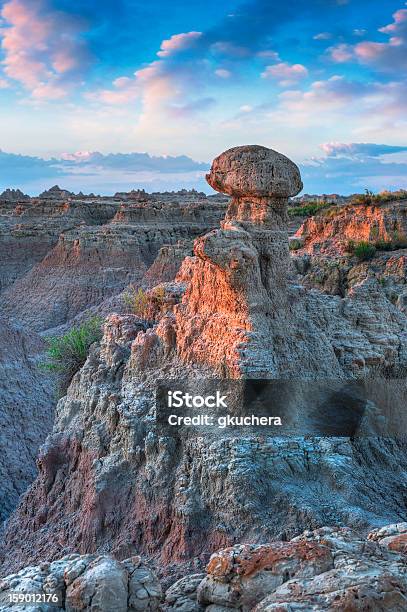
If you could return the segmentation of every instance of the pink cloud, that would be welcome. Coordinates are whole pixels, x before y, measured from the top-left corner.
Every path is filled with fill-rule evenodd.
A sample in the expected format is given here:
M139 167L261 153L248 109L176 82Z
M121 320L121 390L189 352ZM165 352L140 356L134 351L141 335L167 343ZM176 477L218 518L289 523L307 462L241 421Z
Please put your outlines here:
M86 94L86 97L90 100L100 102L107 105L125 105L130 103L139 97L140 93L140 88L136 80L137 79L126 77L119 77L112 82L112 89L106 89L100 90Z
M219 41L210 45L210 50L215 53L229 56L234 57L246 57L250 55L250 50L246 47L234 44L230 42L226 41Z
M219 78L226 79L230 78L232 75L231 71L226 69L221 68L216 70L215 71L215 75L219 77Z
M331 58L334 62L339 63L347 62L354 57L353 50L352 46L345 44L339 44L328 49L328 54L329 52Z
M43 99L47 98L58 99L65 96L68 91L68 79L62 79L62 75L72 75L73 71L77 69L84 58L85 54L82 44L76 39L80 28L73 18L61 12L48 10L46 4L41 0L10 0L4 4L0 14L3 20L0 30L1 46L4 53L3 65L5 74L11 79L18 82L31 93L33 97Z
M283 62L281 62L274 65L267 66L262 74L261 73L262 78L273 78L278 80L280 85L284 86L288 86L308 76L308 71L306 67L301 64L290 64Z
M184 50L189 48L202 36L202 32L194 31L185 33L181 33L173 35L168 39L162 41L160 50L156 53L160 57L167 57L173 54Z
M407 66L407 9L400 9L393 14L394 22L379 29L379 32L390 35L388 42L367 41L363 41L355 45L344 44L340 44L327 50L334 62L341 63L355 59L362 64L367 64L380 71L388 72L399 71Z
M384 27L379 29L380 32L387 33L397 33L399 29L402 25L406 24L407 20L407 9L400 9L393 14L394 23L388 25Z

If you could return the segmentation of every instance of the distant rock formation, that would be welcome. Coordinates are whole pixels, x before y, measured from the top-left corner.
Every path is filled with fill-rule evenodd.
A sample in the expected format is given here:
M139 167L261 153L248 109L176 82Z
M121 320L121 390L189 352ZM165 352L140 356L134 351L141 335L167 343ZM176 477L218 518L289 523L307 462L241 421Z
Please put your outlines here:
M0 229L0 253L2 238L5 250L3 267L0 271L0 289L3 283L4 290L0 298L0 312L37 331L44 331L64 324L73 319L81 312L120 292L129 284L139 285L158 254L162 246L176 244L180 241L190 241L190 248L194 238L217 226L226 209L223 203L207 203L200 201L178 201L165 203L142 194L139 199L118 202L113 200L90 202L72 201L62 204L53 200L42 200L19 215L18 231L13 224L14 217L9 217L2 234ZM167 273L161 275L169 281L168 270L175 276L177 269L172 262L168 261Z
M17 189L7 189L1 193L0 196L0 201L13 202L18 202L29 201L31 197L25 194L21 191L22 190Z
M61 189L58 185L54 185L53 187L40 193L38 197L41 199L49 199L53 200L66 199L71 197L75 195L74 193L67 190Z

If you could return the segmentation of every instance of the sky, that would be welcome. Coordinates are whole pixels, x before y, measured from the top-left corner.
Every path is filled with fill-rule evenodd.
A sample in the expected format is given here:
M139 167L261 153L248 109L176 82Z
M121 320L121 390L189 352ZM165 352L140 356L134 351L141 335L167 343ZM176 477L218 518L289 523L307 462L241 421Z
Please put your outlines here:
M406 118L407 4L401 0L222 0L171 0L0 0L0 188L13 187L34 194L56 183L67 189L107 193L141 187L150 191L193 187L211 192L203 176L212 159L222 151L241 144L260 144L280 151L300 165L306 193L351 193L359 191L407 188L407 123Z

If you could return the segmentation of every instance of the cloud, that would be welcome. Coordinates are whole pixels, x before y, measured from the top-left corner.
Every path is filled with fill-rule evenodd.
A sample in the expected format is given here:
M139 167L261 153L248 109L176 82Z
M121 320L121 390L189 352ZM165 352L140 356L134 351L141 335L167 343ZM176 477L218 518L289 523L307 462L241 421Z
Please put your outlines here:
M115 153L103 154L99 152L86 152L67 153L63 154L59 160L53 160L53 163L61 164L62 168L76 169L81 168L87 169L96 167L100 170L117 169L136 172L147 171L155 171L164 173L169 172L186 172L194 170L203 170L207 168L208 164L195 161L185 155L175 156L152 156L146 153Z
M391 154L403 151L407 151L407 147L400 147L389 145L358 143L344 144L346 143L330 143L321 145L327 155L321 158L314 158L307 160L300 165L305 192L312 193L333 193L348 194L362 191L367 188L375 191L405 189L407 188L407 154L404 161L393 161Z
M332 38L332 34L329 32L322 32L313 36L313 39L316 40L328 40Z
M112 83L112 89L104 89L93 92L89 92L85 95L87 99L109 105L126 105L137 99L140 95L140 88L134 78L127 77L123 76L115 79Z
M366 143L347 143L332 142L328 143L323 143L321 147L328 157L336 157L343 156L351 158L356 157L377 157L385 155L403 152L407 151L407 146Z
M66 13L54 11L47 6L45 0L10 0L4 4L0 14L3 20L0 30L1 44L4 55L2 62L6 76L19 83L36 99L59 99L67 96L71 79L80 72L87 58L86 49L80 38L82 24Z
M400 9L393 14L393 23L380 28L379 32L383 34L389 35L389 40L385 42L371 41L367 40L360 42L355 45L343 44L343 43L328 49L332 59L338 63L346 62L353 60L366 65L380 72L392 72L399 73L407 68L407 9ZM354 33L362 36L363 30L355 30Z
M277 62L281 61L281 59L279 55L276 51L268 49L257 52L257 57L266 59L267 60L272 60Z
M367 30L363 28L357 28L353 29L353 34L356 36L364 36L366 34Z
M55 165L54 160L46 160L36 157L7 153L0 150L0 175L2 178L2 189L10 186L14 186L34 179L47 177L51 179L61 175L61 170Z
M168 39L162 41L160 50L156 53L160 57L168 57L173 54L188 49L202 36L202 32L196 31L191 31L191 32L175 34Z
M185 155L175 156L151 156L147 153L107 154L96 152L85 152L67 153L58 158L46 159L9 153L0 151L0 190L10 187L18 187L33 194L38 193L56 182L69 189L86 190L107 193L112 193L117 190L141 187L152 189L176 189L201 185L203 176L210 166L206 163L197 162Z
M267 66L261 75L264 79L272 78L278 80L279 84L283 86L289 86L302 79L308 76L308 71L306 67L301 64L290 64L283 62L281 62L276 64Z
M333 61L337 63L342 63L350 61L354 58L354 54L352 46L344 43L328 48L327 51Z
M227 79L231 77L232 75L231 71L226 69L221 68L215 70L215 75L223 79Z
M242 45L238 45L233 43L229 41L218 41L210 45L210 51L213 53L226 56L229 56L233 58L243 58L251 56L251 50L247 47Z
M285 111L300 112L314 115L317 120L319 111L326 112L336 108L341 108L349 103L356 98L362 98L372 93L371 87L367 84L349 80L342 76L338 75L334 75L326 80L314 81L311 85L308 90L290 90L279 95L280 101Z

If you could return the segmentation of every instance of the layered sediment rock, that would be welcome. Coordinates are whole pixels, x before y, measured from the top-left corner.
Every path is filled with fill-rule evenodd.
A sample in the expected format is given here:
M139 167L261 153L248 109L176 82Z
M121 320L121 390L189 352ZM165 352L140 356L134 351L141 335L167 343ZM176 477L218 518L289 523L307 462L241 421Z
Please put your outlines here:
M101 347L94 346L84 367L74 378L65 398L59 402L54 430L41 451L39 463L40 474L9 523L4 546L3 572L40 559L55 559L68 552L111 552L120 560L138 552L160 561L163 574L193 565L194 574L201 569L210 552L242 541L255 543L279 537L286 540L308 527L351 524L362 530L404 520L407 454L403 440L381 439L354 440L331 438L240 438L226 434L211 442L203 438L182 441L157 435L154 426L155 392L158 379L192 380L201 377L345 378L363 374L379 365L404 366L407 360L406 318L371 282L360 283L344 300L290 284L287 274L288 252L285 224L285 198L301 185L297 169L278 154L258 147L243 147L225 153L217 161L209 177L222 189L237 190L221 229L214 230L194 242L194 256L185 258L175 282L162 285L168 299L157 323L145 329L137 317L113 315L107 321ZM239 180L240 169L247 182Z
M58 242L59 235L63 232L81 225L98 225L106 223L115 215L119 203L82 200L19 198L2 202L0 198L0 291L4 290L32 269L34 265L41 261Z
M407 246L407 200L396 200L369 205L352 205L330 208L305 221L295 235L299 239L303 242L302 252L317 254L338 255L346 252L349 241L365 241L374 243L378 241L391 243L404 241Z
M203 201L162 203L153 197L143 194L124 202L110 199L87 202L70 198L64 201L65 191L56 199L50 199L55 190L49 190L47 198L29 203L19 216L21 222L16 225L16 213L5 221L3 248L8 251L4 258L1 273L5 290L0 299L0 309L2 313L37 331L42 331L63 325L85 310L119 293L130 283L139 284L163 245L177 244L179 240L190 241L217 225L224 211L224 205L217 203L206 205ZM169 263L166 274L161 272L163 279L175 274L174 263ZM157 262L157 268L164 262Z
M0 391L4 405L2 421L3 453L10 453L9 466L6 457L1 459L1 481L2 491L0 518L4 518L15 505L18 497L35 477L35 457L52 424L53 406L56 402L52 384L48 392L45 388L48 379L35 366L33 360L17 359L13 352L15 343L19 344L18 352L32 343L32 330L59 334L95 314L105 316L113 311L126 312L121 293L130 283L148 288L158 283L173 280L183 256L190 252L193 238L217 225L225 207L224 202L212 201L206 205L202 194L184 194L184 199L169 195L168 205L155 197L141 192L130 193L128 197L99 198L73 194L55 187L35 198L30 198L17 191L5 191L0 198L0 311L3 317L19 325L15 340L12 331L5 327L2 354L5 380ZM38 352L45 349L38 339ZM129 213L136 208L138 214ZM17 370L21 368L21 381Z
M36 474L36 460L39 448L52 427L55 389L52 379L37 368L43 346L41 339L33 333L10 324L5 319L0 319L0 459L0 522L4 520L15 507L19 497L34 479Z

